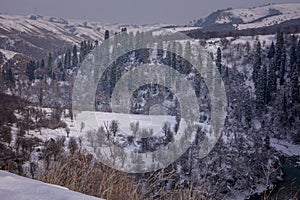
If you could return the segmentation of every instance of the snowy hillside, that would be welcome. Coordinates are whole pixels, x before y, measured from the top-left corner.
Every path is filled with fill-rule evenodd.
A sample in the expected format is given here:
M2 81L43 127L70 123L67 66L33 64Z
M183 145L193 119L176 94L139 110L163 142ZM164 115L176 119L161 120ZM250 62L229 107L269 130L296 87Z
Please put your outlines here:
M66 188L60 186L54 185L49 184L38 181L23 177L4 171L0 171L0 193L1 199L6 200L42 200L40 199L47 200L53 199L76 200L101 200L98 198L71 191Z
M203 20L197 21L195 25L203 27L203 28L223 25L221 26L230 25L234 29L241 30L253 28L257 28L275 25L279 24L300 18L300 3L288 3L286 4L274 4L246 9L232 9L220 10L213 13Z

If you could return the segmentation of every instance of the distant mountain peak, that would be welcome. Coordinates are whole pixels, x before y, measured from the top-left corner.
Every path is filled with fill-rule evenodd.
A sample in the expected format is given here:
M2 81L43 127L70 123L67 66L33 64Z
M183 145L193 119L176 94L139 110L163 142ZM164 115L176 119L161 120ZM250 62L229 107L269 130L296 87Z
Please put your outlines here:
M250 8L246 9L233 9L231 8L219 10L213 12L208 16L206 18L195 21L194 26L202 27L202 29L217 30L221 28L242 30L247 29L264 27L271 26L300 18L300 3L287 3L285 4L269 4L257 7Z

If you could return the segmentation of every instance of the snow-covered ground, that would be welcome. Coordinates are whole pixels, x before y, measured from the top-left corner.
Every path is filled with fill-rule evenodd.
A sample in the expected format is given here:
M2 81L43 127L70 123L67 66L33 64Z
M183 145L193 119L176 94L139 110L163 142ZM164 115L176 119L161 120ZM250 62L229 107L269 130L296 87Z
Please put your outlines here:
M14 57L17 53L12 51L1 49L0 48L0 53L1 51L2 55L3 53L7 60L8 60Z
M224 24L232 22L232 18L239 19L243 22L237 25L237 29L241 30L251 28L265 27L281 23L290 20L294 19L298 19L300 15L300 3L287 3L285 4L275 4L264 6L247 9L235 9L224 11L223 13L216 21L217 24Z
M0 170L0 196L1 200L101 200L98 198L94 197L83 194L77 192L71 191L66 188L59 186L45 183L40 181L34 180L13 174L6 171Z
M295 145L288 142L289 141L274 139L276 138L271 138L270 141L270 146L275 148L278 151L288 156L300 156L300 145Z

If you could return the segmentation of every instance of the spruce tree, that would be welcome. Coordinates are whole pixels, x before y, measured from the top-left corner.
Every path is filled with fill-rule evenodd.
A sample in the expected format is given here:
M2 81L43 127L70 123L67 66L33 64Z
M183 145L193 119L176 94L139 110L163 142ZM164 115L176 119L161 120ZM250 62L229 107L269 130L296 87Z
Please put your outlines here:
M299 74L300 72L300 41L299 39L296 51L296 58L297 56L296 63L296 68Z
M75 45L74 44L73 49L72 64L73 66L77 66L78 64L78 59L77 50L77 46Z
M275 48L273 40L269 49L268 56L269 59L272 59L274 57L275 53Z
M27 62L26 73L27 77L28 75L29 81L33 81L35 79L35 75L34 73L36 69L36 64L32 59L31 62L30 60L28 64Z
M259 108L261 109L266 102L267 84L267 70L266 66L263 66L259 73L258 78L258 82L257 87L255 91L256 95L256 100L258 107Z
M259 72L261 68L262 63L261 54L261 45L260 41L258 41L256 47L255 58L253 70L252 76L255 88L257 88Z
M47 74L51 79L52 77L52 72L53 62L52 53L49 53L48 55L47 70Z
M105 32L105 37L104 38L105 40L109 39L109 31L107 29Z
M283 45L281 53L280 74L279 73L280 81L280 85L283 85L284 84L284 80L286 71L286 50L284 46Z
M297 70L295 70L292 72L291 81L291 95L293 104L300 103L300 94L299 87L300 89L299 82L299 74Z
M267 87L266 102L269 103L270 103L272 98L275 96L277 89L277 84L276 67L276 62L274 57L273 59L271 59L269 66L269 71L267 81Z
M220 74L222 74L222 70L221 72L222 68L221 70L222 66L221 62L221 58L222 54L221 56L221 51L220 47L218 47L217 52L216 65L218 69Z
M297 50L297 39L293 34L292 39L292 44L290 50L290 57L289 68L290 72L292 72L296 69L297 59L296 48Z
M280 69L282 66L281 61L282 63L282 52L284 44L284 39L283 34L282 32L278 32L277 35L276 41L277 39L276 46L276 51L275 55L276 67L276 73L279 78L280 76Z

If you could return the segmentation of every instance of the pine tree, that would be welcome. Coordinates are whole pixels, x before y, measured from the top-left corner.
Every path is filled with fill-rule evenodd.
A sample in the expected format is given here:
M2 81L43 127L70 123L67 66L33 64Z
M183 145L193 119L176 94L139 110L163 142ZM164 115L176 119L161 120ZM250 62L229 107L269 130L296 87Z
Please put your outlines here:
M222 69L221 58L222 54L221 56L221 51L220 47L218 47L217 52L216 65L218 69L220 74L222 74L222 70L221 72Z

